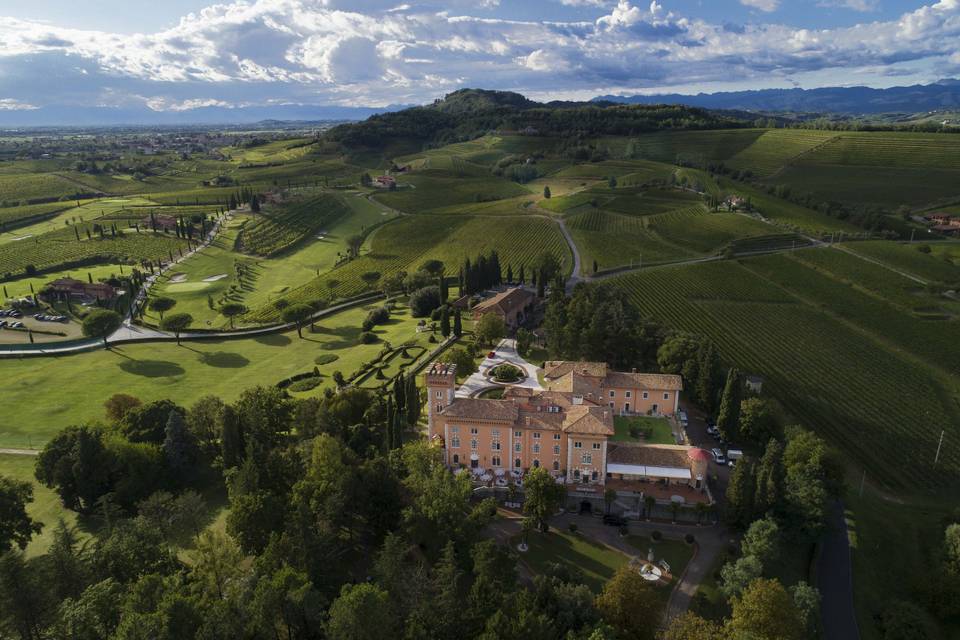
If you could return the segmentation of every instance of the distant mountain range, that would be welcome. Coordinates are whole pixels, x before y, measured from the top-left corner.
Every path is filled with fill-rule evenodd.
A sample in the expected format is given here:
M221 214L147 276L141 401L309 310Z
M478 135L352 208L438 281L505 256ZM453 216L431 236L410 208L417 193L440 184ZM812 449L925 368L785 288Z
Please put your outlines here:
M899 113L915 114L932 111L960 109L960 79L944 79L932 84L880 89L865 87L832 87L812 89L768 89L691 95L669 94L621 96L608 95L596 97L594 101L606 101L630 104L679 104L704 108L768 113L781 112L834 114L854 116Z
M392 105L381 108L301 105L265 106L228 108L212 106L178 111L155 111L146 107L121 108L103 107L50 106L29 110L0 110L0 128L61 126L102 127L133 125L157 126L216 125L236 125L260 123L266 120L283 121L351 121L364 120L372 115L404 109L409 105Z

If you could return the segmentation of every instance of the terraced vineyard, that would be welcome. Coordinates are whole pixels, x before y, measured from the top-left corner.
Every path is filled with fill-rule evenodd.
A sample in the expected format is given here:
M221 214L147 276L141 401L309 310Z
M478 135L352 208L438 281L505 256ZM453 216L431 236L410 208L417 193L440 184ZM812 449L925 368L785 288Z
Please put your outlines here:
M960 284L960 243L945 243L933 245L935 250L929 254L917 250L921 245L901 244L879 241L847 243L844 247L857 254L881 261L903 271L929 281L944 283L954 287ZM951 258L949 249L956 249L956 257Z
M21 175L0 175L0 202L26 204L30 204L32 200L49 199L57 199L67 196L71 197L78 193L88 193L91 189L80 186L53 174L43 173Z
M0 229L11 228L25 223L31 220L43 218L56 212L76 205L72 202L53 202L33 205L6 207L0 208Z
M306 302L334 297L344 298L362 293L369 288L363 277L366 273L377 273L383 278L400 271L413 272L427 259L439 259L446 265L449 273L454 273L466 258L494 250L498 251L503 271L510 264L516 274L522 264L529 270L543 252L548 251L559 257L568 270L573 262L564 239L555 222L539 217L509 217L429 216L403 216L377 229L370 240L369 250L356 259L339 266L283 296L289 302ZM254 311L248 319L253 322L268 322L278 315L273 305Z
M852 317L842 317L834 299L814 305L803 301L784 289L804 286L798 275L785 269L775 283L762 280L751 269L765 267L765 275L781 272L769 257L744 261L743 266L730 262L662 269L620 277L614 281L627 290L642 312L677 328L707 336L716 342L724 358L746 372L765 376L765 392L782 400L792 414L807 425L830 437L871 470L871 475L896 488L919 487L941 492L958 486L960 475L960 448L951 445L943 454L936 475L932 469L933 456L942 427L954 443L958 435L957 378L935 371L911 355L901 355L888 343L886 335L875 335L869 325L859 323L876 307L854 303L860 310ZM923 331L914 325L896 325L891 331Z
M22 275L27 267L31 266L40 271L52 269L61 265L76 264L85 261L120 262L132 264L144 261L168 260L170 255L178 256L180 249L185 250L187 243L172 234L126 231L114 238L109 235L102 239L96 236L88 240L81 231L81 240L77 241L73 227L31 238L0 245L0 278L8 278Z
M457 204L467 204L529 195L529 191L518 184L504 179L490 176L481 178L458 178L441 175L411 174L401 178L399 183L412 185L412 187L401 187L396 191L379 193L374 196L376 200L390 207L409 213L421 213L434 209Z
M697 252L666 242L649 228L649 218L625 216L594 209L571 216L565 221L581 254L585 269L591 270L594 261L598 262L598 269L605 270L625 266L643 264L649 265L664 263L697 256Z
M699 253L717 252L733 241L749 237L769 235L771 231L770 226L759 221L739 214L723 213L708 213L704 205L697 205L686 209L653 218L650 223L651 228L667 241Z
M338 195L324 193L313 197L299 199L282 204L264 207L263 212L245 226L239 238L239 244L245 252L263 256L272 256L288 250L311 235L320 231L341 217L349 213L349 208Z
M835 132L812 130L790 129L775 129L765 131L754 143L727 161L729 167L747 169L760 176L767 176L775 172L796 158L808 152L836 136Z
M926 135L922 134L889 132L863 133L854 132L840 134L800 160L799 164L821 164L897 167L928 168L960 170L960 138L952 135Z

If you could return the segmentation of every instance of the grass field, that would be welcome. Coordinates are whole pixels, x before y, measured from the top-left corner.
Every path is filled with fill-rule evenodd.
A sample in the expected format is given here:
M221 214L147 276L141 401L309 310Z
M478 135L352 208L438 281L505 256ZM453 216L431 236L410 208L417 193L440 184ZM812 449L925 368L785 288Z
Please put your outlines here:
M146 401L167 398L186 405L209 393L233 402L246 387L273 384L292 375L311 371L318 356L331 353L339 356L336 361L319 367L325 383L314 391L318 394L332 383L329 376L338 369L346 376L377 355L386 341L398 345L410 340L426 340L426 334L416 334L416 321L401 311L388 324L374 328L382 342L360 345L361 325L369 310L378 305L367 305L342 312L317 323L314 331L304 329L304 340L298 340L296 332L236 340L220 340L186 343L179 347L174 343L155 343L132 345L67 356L0 360L0 376L4 381L4 420L0 428L0 447L38 447L63 427L104 418L103 402L115 393L124 392Z
M827 436L891 487L947 491L960 481L960 437L957 400L960 385L955 375L948 375L938 363L950 364L956 350L925 346L928 334L919 321L902 311L781 255L747 260L662 269L626 276L615 281L627 290L643 314L660 319L669 326L707 336L716 342L725 360L738 365L744 372L763 375L772 395L783 402L796 419ZM942 428L948 431L937 474L932 474L932 459Z
M68 525L76 525L79 516L74 512L63 508L57 495L51 490L38 483L34 477L35 456L0 454L0 475L10 477L33 485L34 494L32 503L28 505L27 512L31 518L43 524L43 528L40 534L33 537L26 550L28 556L41 555L47 551L53 540L53 534L59 518L63 518Z
M74 194L91 192L91 189L78 185L56 175L47 173L36 173L21 175L0 175L0 202L18 202L22 205L29 204L30 200L45 198L53 198L58 199L65 196L73 196Z
M630 417L620 416L615 416L614 420L615 426L615 434L612 441L637 442L652 444L676 444L669 422L664 418L641 416ZM630 434L633 428L639 429L641 435L637 438ZM648 430L651 436L648 438L643 435Z
M402 217L377 229L371 237L368 250L359 257L323 274L306 285L291 291L283 297L291 302L310 301L332 297L347 297L364 292L368 288L361 277L366 273L380 273L382 278L399 271L414 272L426 259L438 259L444 262L449 273L454 273L467 257L473 259L479 254L497 250L504 272L510 264L516 274L522 264L529 268L545 250L554 253L569 271L572 263L569 249L555 222L539 217L491 217L422 215ZM271 307L265 307L251 314L251 320L263 322L276 318L277 312Z
M630 558L616 549L594 541L578 533L572 533L554 528L546 534L536 532L529 535L528 542L529 550L519 557L534 573L544 574L551 563L558 564L571 570L579 571L583 575L584 581L595 593L599 593L618 568L629 562Z

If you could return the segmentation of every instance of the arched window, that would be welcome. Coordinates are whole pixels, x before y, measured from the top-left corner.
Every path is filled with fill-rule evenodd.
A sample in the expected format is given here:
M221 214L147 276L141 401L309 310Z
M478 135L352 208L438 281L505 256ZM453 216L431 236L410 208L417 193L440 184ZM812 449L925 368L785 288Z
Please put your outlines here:
M536 458L533 462L533 466L536 468L540 467L540 461L537 459Z
M559 471L560 467L560 465L559 461L554 461L553 464L553 470L555 471Z
M516 458L514 463L514 467L518 469L520 469L522 465L521 460L520 458Z

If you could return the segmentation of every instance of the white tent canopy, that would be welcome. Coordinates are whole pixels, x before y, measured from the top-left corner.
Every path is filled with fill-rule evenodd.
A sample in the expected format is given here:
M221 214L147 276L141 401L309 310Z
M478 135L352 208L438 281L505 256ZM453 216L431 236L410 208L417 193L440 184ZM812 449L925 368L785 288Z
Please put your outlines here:
M607 473L646 477L678 479L691 479L692 475L689 469L685 468L665 467L641 465L617 464L607 464Z

